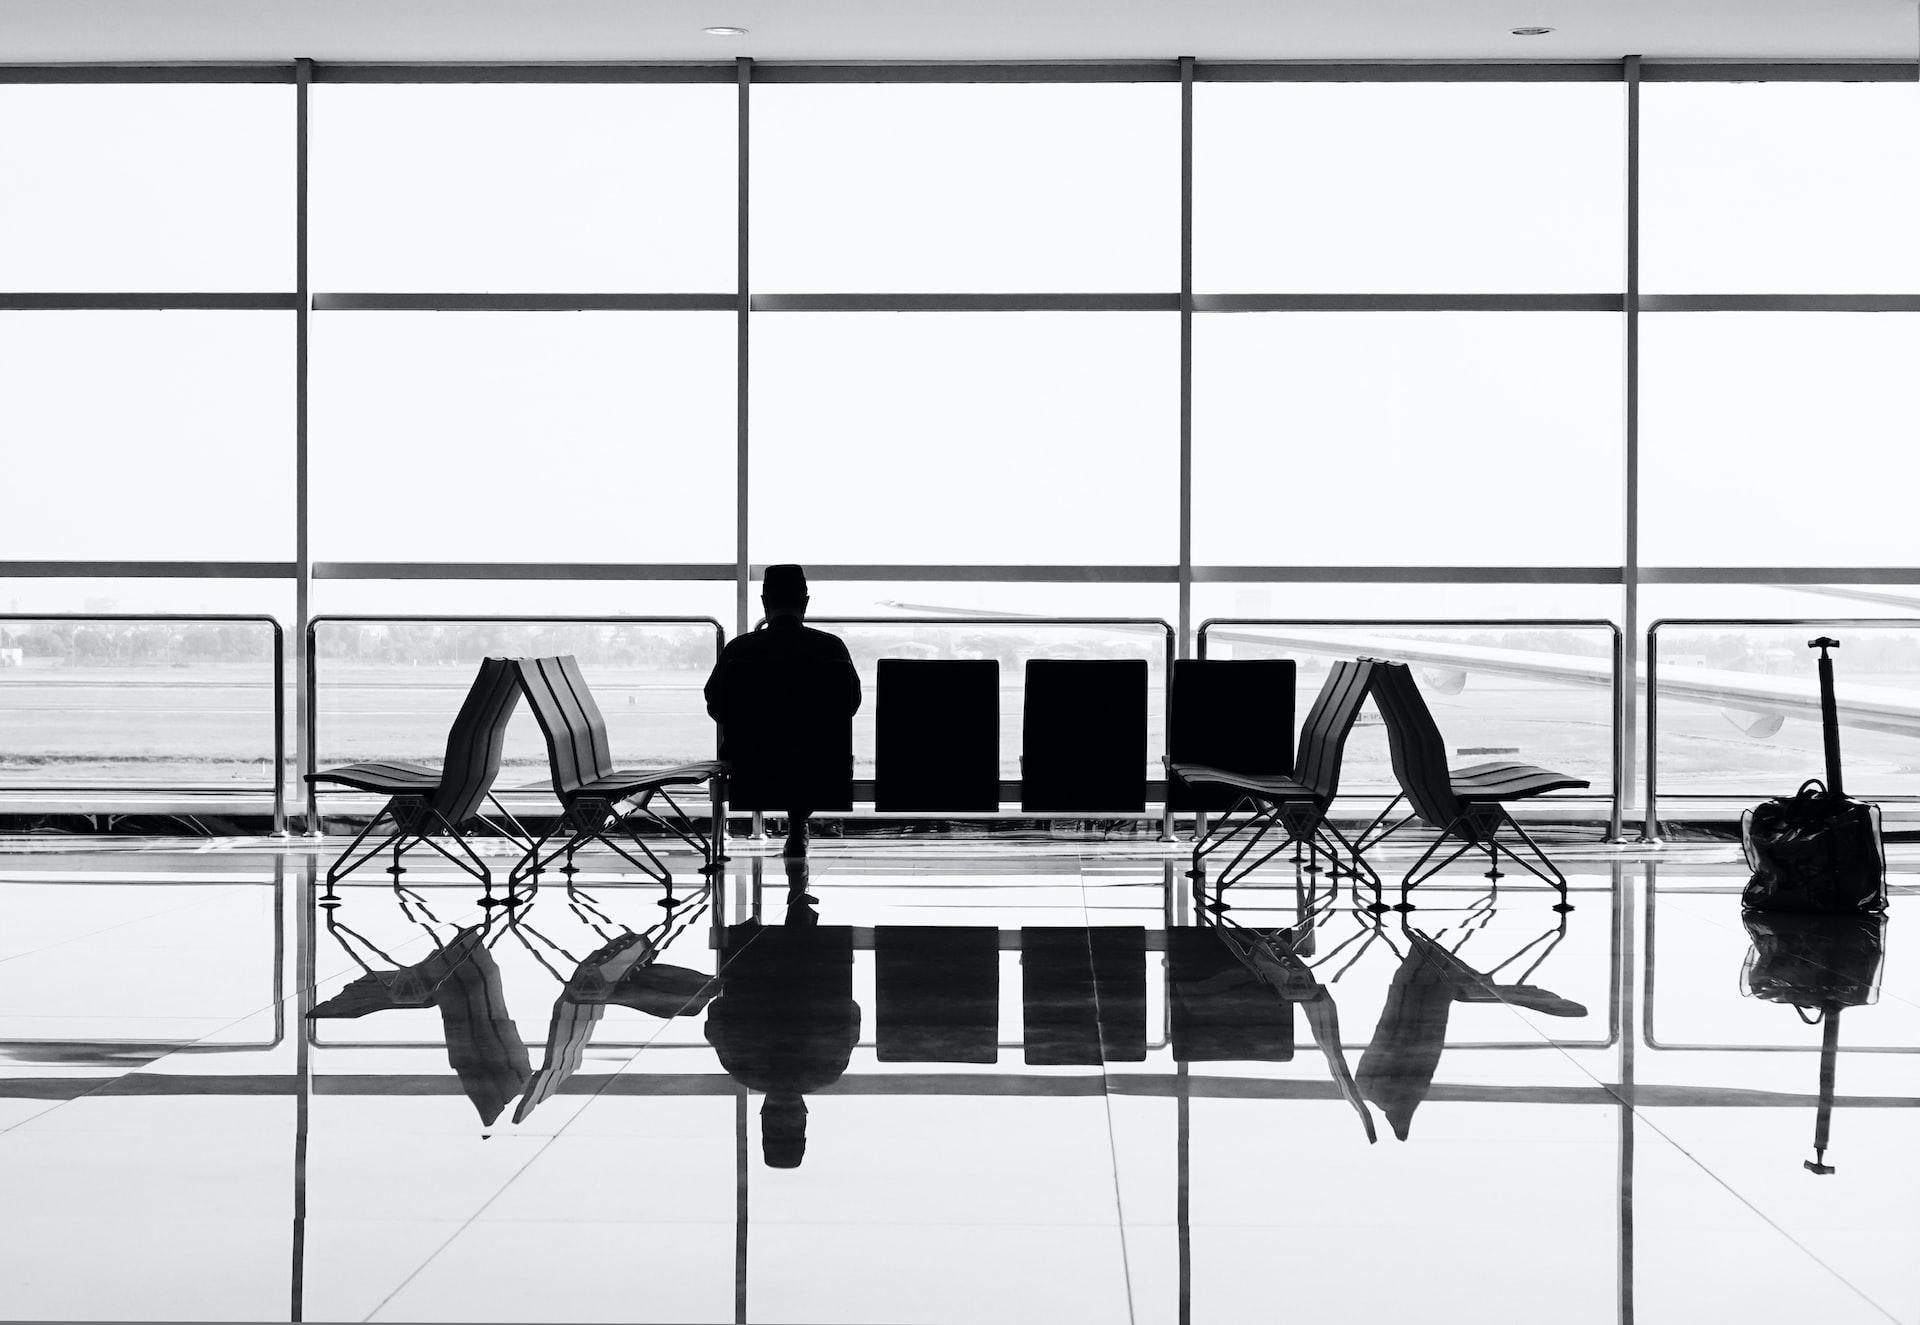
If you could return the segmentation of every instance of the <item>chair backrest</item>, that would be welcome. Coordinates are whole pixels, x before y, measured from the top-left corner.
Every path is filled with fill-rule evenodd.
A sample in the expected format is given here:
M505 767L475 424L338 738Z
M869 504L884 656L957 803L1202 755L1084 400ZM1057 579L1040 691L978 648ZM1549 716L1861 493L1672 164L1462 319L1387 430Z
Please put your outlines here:
M546 739L554 792L564 800L600 774L592 761L591 741L561 665L561 657L515 659L520 684Z
M566 683L577 719L576 738L583 736L587 743L584 747L577 746L582 758L591 762L595 776L605 776L615 771L605 720L583 677L574 655L562 655L556 659L561 674Z
M1022 735L1022 809L1030 813L1141 812L1146 799L1148 665L1145 659L1101 660L1030 659L1026 664Z
M1000 684L998 660L931 660L882 658L876 668L874 806L879 811L994 812L1000 805Z
M1291 776L1294 771L1295 662L1285 659L1182 659L1174 662L1168 715L1167 752L1171 764L1200 764L1243 774ZM1168 786L1169 804L1176 810L1227 810L1240 796L1228 787L1198 788L1173 777Z
M1337 796L1344 743L1369 692L1369 678L1375 665L1371 660L1340 660L1333 664L1303 724L1295 764L1295 779L1310 790L1323 808Z
M1374 661L1371 688L1387 730L1393 769L1398 782L1417 815L1432 826L1444 828L1459 814L1460 804L1452 789L1444 740L1408 666L1403 663Z
M482 660L477 676L449 732L440 784L434 798L434 807L450 824L457 825L476 813L499 772L507 727L521 694L518 674L511 659L489 657Z

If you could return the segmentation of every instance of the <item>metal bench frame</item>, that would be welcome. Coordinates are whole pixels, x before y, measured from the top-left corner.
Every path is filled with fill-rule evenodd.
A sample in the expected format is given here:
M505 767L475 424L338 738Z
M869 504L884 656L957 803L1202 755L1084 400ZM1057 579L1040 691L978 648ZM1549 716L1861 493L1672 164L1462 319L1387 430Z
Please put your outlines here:
M1566 877L1508 811L1505 802L1530 798L1550 791L1591 786L1589 781L1518 762L1496 762L1449 770L1444 740L1407 664L1369 659L1372 668L1370 689L1387 730L1393 770L1402 790L1360 834L1360 849L1375 846L1417 819L1439 828L1437 836L1403 877L1398 912L1413 911L1410 891L1475 849L1486 850L1489 867L1486 876L1497 887L1502 856L1557 889L1556 911L1571 911ZM1529 861L1496 837L1501 827L1509 827L1535 859ZM1461 845L1436 863L1429 863L1451 837L1459 837ZM1412 811L1390 826L1382 827L1402 801L1410 805Z
M494 906L491 871L460 830L462 825L478 817L524 847L531 835L495 797L491 788L499 771L506 730L522 691L512 660L486 657L449 731L442 767L436 770L423 765L394 761L370 761L314 772L304 779L310 784L329 782L389 796L387 801L327 870L325 900L334 900L335 884L390 850L393 862L386 869L396 886L405 870L401 857L423 843L487 888L481 905ZM510 827L500 828L479 812L488 802ZM354 855L383 822L390 825L384 837ZM435 832L453 839L458 855L435 839Z
M699 852L705 861L700 873L709 874L721 867L712 836L700 833L669 791L668 786L701 786L726 773L724 762L710 761L664 769L615 769L604 718L572 655L515 660L519 683L547 740L553 791L561 802L561 814L529 847L508 875L510 897L521 881L538 886L539 875L556 860L565 859L560 871L572 891L576 852L594 842L604 846L666 889L659 905L676 907L671 870L634 829L631 820L637 815ZM680 822L662 816L652 806L657 795ZM618 832L639 854L613 838Z
M1307 848L1306 869L1317 873L1321 854L1326 855L1335 885L1344 868L1357 886L1363 879L1374 892L1373 910L1384 909L1381 880L1353 843L1325 816L1337 793L1344 743L1370 690L1371 660L1342 660L1334 663L1302 726L1294 777L1254 777L1201 765L1173 764L1173 774L1195 785L1211 783L1241 792L1240 798L1195 840L1189 874L1198 892L1204 888L1206 858L1239 840L1239 850L1219 873L1212 910L1227 909L1219 893L1245 879L1291 845L1295 864L1302 862L1300 847ZM1276 826L1285 834L1278 844L1255 856L1255 850Z

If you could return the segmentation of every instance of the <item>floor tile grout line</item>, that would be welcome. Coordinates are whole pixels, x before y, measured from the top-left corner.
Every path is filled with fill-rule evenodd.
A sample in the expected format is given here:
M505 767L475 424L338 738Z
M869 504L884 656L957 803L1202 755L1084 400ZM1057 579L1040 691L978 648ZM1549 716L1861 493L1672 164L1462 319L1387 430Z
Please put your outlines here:
M1114 1192L1116 1224L1115 1231L1119 1242L1125 1297L1130 1325L1138 1325L1131 1269L1131 1256L1127 1236L1128 1222L1126 1217L1117 1134L1113 1112L1113 1093L1106 1061L1104 1027L1101 1010L1098 968L1093 943L1092 909L1087 902L1087 887L1082 856L1082 870L1079 875L1082 917L1087 933L1087 953L1094 1007L1096 1037L1101 1058L1102 1101L1107 1127L1109 1156Z
M579 1108L551 1134L543 1138L533 1154L449 1234L447 1238L398 1283L388 1293L362 1320L371 1321L398 1295L483 1216L585 1113L593 1104L601 1099L622 1070L630 1066L665 1033L672 1022L664 1019L646 1043L633 1050L615 1071L606 1074L597 1089L587 1096ZM723 906L725 898L723 885L716 885L709 905ZM740 954L735 952L716 973L716 979Z
M1874 1310L1894 1321L1900 1319L1782 1226L1699 1157L1644 1114L1622 1094L1619 1083L1610 1083L1597 1076L1523 1013L1520 1007L1503 999L1502 1003L1527 1027L1580 1073L1609 1094L1627 1111L1633 1124L1645 1127L1693 1165L1712 1182ZM1622 1024L1620 1034L1624 1036L1637 1034L1634 1025ZM1632 907L1622 918L1622 924L1632 923ZM1629 887L1624 876L1619 887ZM1650 899L1641 896L1640 900L1644 906Z
M122 1081L145 1072L155 1064L176 1057L181 1050L202 1043L225 1030L260 1016L268 1014L290 1002L296 1002L301 991L296 988L290 996L284 989L277 989L273 1000L263 1006L257 1007L215 1027L199 1037L170 1049L110 1077L103 1078L94 1088L51 1103L51 1107L0 1128L0 1137L4 1137L21 1128L47 1117L61 1107L83 1100L93 1099ZM211 899L123 922L95 932L102 933L160 915L167 915L209 904ZM294 885L289 883L287 891L290 896Z

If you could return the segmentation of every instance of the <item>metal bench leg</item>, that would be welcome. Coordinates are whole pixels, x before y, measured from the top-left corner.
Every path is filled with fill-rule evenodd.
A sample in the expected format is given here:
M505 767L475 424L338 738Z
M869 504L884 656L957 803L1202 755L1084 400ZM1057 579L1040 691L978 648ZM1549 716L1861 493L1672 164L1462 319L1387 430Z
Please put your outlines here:
M1437 864L1423 871L1427 863L1454 833L1464 816L1459 816L1447 824L1403 878L1401 885L1401 901L1392 908L1404 914L1416 909L1409 899L1411 890L1443 870L1479 844L1465 838L1459 847Z
M1504 845L1489 837L1489 841L1515 863L1528 870L1555 888L1560 896L1553 909L1564 914L1574 909L1569 899L1569 887L1562 871L1555 865L1534 840L1503 807L1499 807L1503 822L1512 828L1526 846L1545 868L1544 872Z
M329 868L327 875L327 888L330 893L335 884L378 857L391 846L408 836L408 828L395 808L395 799L390 799L353 840ZM355 850L371 835L384 818L392 823L391 831L356 860L351 859Z

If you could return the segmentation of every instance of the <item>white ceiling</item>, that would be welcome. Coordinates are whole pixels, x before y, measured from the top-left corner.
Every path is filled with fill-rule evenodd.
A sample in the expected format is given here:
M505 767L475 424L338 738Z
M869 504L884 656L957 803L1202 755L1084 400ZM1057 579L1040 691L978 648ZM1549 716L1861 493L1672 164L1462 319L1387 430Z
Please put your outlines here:
M1920 51L1915 0L0 0L0 61L355 60L707 60L744 55L763 60L1211 58L1270 59L1613 59L1633 52L1652 58L1805 58L1914 60ZM699 31L714 24L748 27L746 38L717 39ZM1553 26L1550 36L1519 39L1508 30L1523 25Z

